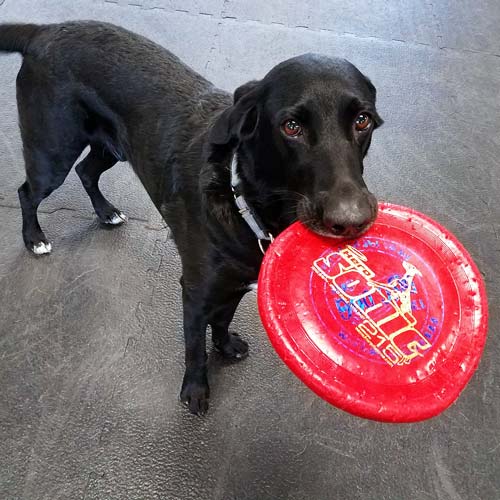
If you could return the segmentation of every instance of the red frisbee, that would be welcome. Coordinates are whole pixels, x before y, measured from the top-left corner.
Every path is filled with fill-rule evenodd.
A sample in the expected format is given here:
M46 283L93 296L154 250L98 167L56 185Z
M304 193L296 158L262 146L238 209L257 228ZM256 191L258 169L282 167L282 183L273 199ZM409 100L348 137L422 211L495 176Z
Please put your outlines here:
M321 237L297 222L282 233L267 250L259 276L258 301L260 314L272 344L285 363L306 385L331 404L361 417L390 422L408 422L422 420L437 415L453 403L477 368L486 338L487 326L487 297L481 275L467 252L454 236L431 219L409 208L382 203L375 224L359 239L347 241Z

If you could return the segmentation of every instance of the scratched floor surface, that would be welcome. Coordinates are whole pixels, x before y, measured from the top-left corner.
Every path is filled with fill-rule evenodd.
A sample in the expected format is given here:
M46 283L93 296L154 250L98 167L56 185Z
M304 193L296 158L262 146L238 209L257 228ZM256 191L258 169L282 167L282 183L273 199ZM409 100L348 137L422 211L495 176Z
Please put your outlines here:
M367 183L381 199L412 206L446 225L465 244L485 276L490 302L490 334L480 368L457 403L440 417L417 425L384 425L352 417L325 404L294 378L270 347L259 320L254 295L247 295L235 318L235 328L250 342L251 356L238 366L224 366L216 355L211 356L212 409L205 419L193 418L176 402L183 365L179 285L179 260L166 229L126 164L120 164L104 177L104 191L130 218L130 223L111 232L96 224L89 201L73 173L63 187L42 205L40 220L55 248L51 257L37 260L23 250L16 188L23 182L23 166L15 100L15 80L20 61L18 55L0 55L0 445L0 499L12 499L323 500L494 500L500 498L500 283L500 164L500 97L500 5L497 0L429 1L395 0L303 0L299 2L253 0L0 0L0 20L44 22L88 18L112 21L146 35L163 44L220 87L230 90L249 79L261 77L277 61L309 50L346 57L360 67L378 87L379 107L386 124L376 134L367 164Z

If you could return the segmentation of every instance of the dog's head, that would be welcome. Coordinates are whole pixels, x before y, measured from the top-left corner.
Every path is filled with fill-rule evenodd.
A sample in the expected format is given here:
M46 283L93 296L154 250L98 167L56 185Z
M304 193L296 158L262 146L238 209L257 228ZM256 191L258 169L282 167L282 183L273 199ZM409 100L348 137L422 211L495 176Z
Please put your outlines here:
M210 133L210 140L214 147L238 148L238 154L242 160L243 176L257 191L271 197L275 194L281 200L294 200L292 208L286 211L291 221L297 217L315 232L332 237L355 237L365 231L375 219L377 212L377 200L368 190L363 180L363 160L369 148L373 131L383 122L375 109L376 90L370 81L354 66L346 60L308 54L290 59L276 66L260 81L252 81L238 88L234 95L234 105L221 114Z

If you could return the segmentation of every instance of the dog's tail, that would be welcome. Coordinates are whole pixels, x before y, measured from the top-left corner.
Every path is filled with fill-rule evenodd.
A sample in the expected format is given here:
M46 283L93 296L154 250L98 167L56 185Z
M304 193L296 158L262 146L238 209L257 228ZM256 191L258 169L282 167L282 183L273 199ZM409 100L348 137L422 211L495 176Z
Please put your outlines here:
M41 28L42 27L34 24L0 24L0 51L11 52L18 52L25 54L30 42Z

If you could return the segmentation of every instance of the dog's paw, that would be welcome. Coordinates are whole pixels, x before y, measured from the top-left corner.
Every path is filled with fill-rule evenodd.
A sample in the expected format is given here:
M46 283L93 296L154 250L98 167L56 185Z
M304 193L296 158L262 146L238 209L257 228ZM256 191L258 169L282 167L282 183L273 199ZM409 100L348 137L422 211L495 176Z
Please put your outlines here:
M98 214L99 220L104 224L112 226L120 225L124 223L128 220L127 216L120 211L116 209L112 209L103 213Z
M188 408L191 413L200 416L206 415L209 405L209 387L207 382L189 381L185 375L182 387L180 397L181 402Z
M223 343L214 342L215 348L222 354L224 358L235 361L241 360L247 357L249 348L247 342L240 337L237 333L233 332L229 332L227 337L227 341Z
M52 246L50 242L46 242L42 241L34 244L32 244L28 247L34 254L38 256L43 255L50 254L52 250Z

